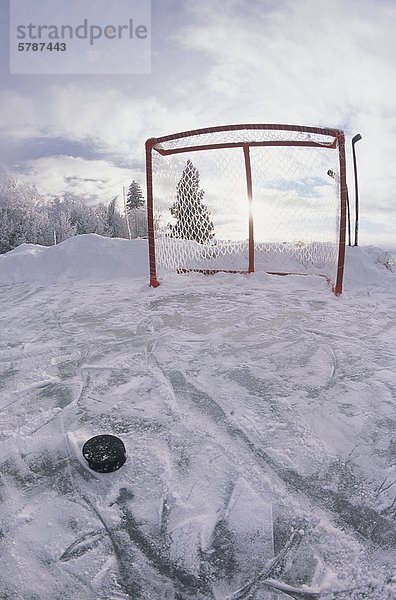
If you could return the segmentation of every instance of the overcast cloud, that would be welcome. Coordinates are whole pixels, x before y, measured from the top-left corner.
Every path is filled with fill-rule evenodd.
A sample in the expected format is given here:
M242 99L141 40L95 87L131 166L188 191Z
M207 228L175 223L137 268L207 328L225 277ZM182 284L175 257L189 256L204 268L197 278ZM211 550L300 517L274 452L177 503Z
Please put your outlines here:
M229 0L222 2L215 0L152 0L152 71L150 75L106 76L9 76L8 53L8 8L2 1L2 52L0 100L1 161L27 181L33 181L45 194L82 193L90 203L95 199L108 201L135 177L144 186L144 142L146 138L185 129L232 123L288 123L343 128L348 136L348 174L351 195L353 191L352 162L349 154L350 138L360 132L364 139L357 145L361 195L361 242L396 249L396 177L395 173L396 85L394 71L396 59L396 3L388 0Z

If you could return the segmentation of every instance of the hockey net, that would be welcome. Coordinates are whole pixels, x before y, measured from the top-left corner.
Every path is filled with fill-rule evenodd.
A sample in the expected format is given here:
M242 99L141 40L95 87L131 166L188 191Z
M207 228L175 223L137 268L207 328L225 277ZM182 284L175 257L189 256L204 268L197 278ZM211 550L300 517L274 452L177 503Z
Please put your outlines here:
M326 277L337 294L341 293L345 246L345 210L346 196L344 134L339 130L283 125L237 125L198 130L151 139L146 142L148 222L150 261L150 283L155 287L166 272L200 271L206 273L222 271L246 273L261 270L275 274L316 274Z

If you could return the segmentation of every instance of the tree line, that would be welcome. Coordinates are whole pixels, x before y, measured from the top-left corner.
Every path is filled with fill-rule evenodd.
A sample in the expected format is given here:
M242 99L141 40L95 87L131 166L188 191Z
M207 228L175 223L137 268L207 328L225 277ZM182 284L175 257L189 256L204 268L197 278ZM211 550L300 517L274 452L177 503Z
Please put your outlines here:
M67 193L61 197L47 199L33 186L24 184L8 173L0 173L0 254L5 253L23 243L29 243L47 246L59 243L73 236L92 233L115 238L135 238L147 236L147 223L144 197L139 183L133 179L126 195L124 189L124 211L119 209L116 196L107 204L103 202L95 205L88 205L83 197ZM186 165L177 184L175 198L169 210L175 222L167 224L167 233L169 237L195 241L205 245L215 237L214 227L209 210L203 201L205 192L200 188L200 174L191 161L187 160ZM157 215L155 226L159 228L160 217Z
M116 196L107 204L102 202L95 205L87 205L83 197L67 193L61 197L47 199L33 186L24 184L8 173L0 173L0 254L5 253L23 243L39 244L47 246L59 243L70 237L83 234L94 233L108 237L132 238L145 237L147 233L145 203L140 186L136 181L131 182L126 199L126 210L119 210Z

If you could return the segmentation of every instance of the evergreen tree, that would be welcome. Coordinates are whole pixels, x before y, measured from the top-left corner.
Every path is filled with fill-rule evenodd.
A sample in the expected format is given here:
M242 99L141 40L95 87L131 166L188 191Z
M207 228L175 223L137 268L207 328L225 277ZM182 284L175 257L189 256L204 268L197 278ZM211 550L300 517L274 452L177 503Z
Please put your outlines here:
M55 236L57 243L59 243L69 238L77 235L77 229L76 218L73 214L73 202L72 198L62 199L64 198L55 198L49 203L48 210L50 228L49 235L49 244L50 246L53 242Z
M114 197L107 207L107 227L110 237L115 238L120 238L128 236L126 229L126 224L122 214L119 211L117 207L117 197Z
M35 187L20 183L8 171L0 171L0 253L5 253L19 245L26 242L35 243L41 243L41 233L42 225L39 215L43 208L44 199L38 193Z
M204 192L199 186L200 174L189 159L177 185L176 199L170 209L170 213L176 220L175 225L169 224L170 236L195 241L202 244L206 243L213 238L215 234L213 222L210 217L210 213L207 207L203 202Z
M147 237L147 218L146 211L141 208L139 209L133 209L130 211L128 211L128 217L130 226L131 238L142 238Z
M139 184L134 180L133 180L129 187L127 195L126 205L128 211L142 207L144 204L144 200L141 188Z

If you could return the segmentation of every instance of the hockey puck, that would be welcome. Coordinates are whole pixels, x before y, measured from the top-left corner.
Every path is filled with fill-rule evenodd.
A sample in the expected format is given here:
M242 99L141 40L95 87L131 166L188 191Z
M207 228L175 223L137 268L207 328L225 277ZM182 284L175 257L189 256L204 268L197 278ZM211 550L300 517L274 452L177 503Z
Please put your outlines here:
M95 436L86 441L82 449L82 453L90 468L95 471L101 473L106 473L113 472L120 468L126 461L126 450L124 444L121 439L112 435L104 434Z

